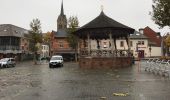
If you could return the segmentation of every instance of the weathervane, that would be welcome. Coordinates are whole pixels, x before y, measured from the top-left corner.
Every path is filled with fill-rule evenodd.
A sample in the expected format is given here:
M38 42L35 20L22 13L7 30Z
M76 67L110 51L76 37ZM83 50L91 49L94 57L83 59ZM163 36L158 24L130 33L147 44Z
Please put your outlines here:
M101 6L101 11L105 10L104 9L104 6L102 4Z
M101 0L101 11L105 10L104 9L104 7L102 3L103 0Z

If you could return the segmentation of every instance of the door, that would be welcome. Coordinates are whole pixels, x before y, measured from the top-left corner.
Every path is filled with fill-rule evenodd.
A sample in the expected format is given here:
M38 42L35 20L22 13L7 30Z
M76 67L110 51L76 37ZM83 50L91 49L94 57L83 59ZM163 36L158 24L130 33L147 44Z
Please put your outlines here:
M138 50L138 57L140 58L144 58L144 50Z

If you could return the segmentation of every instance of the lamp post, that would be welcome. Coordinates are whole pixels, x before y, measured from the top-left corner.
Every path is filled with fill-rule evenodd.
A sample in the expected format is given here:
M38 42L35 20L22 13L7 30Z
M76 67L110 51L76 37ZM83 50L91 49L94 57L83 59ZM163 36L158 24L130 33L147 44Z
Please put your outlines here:
M149 50L150 56L151 58L151 53L152 47L151 49L151 44L149 46Z
M136 47L137 57L139 57L138 45L138 43L136 43Z

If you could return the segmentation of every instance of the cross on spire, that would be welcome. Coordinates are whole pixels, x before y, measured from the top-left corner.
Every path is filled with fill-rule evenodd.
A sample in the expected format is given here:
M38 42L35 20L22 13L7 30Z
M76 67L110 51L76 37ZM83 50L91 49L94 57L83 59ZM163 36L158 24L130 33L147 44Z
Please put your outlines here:
M61 11L60 15L64 15L63 3L63 0L62 1L61 7Z

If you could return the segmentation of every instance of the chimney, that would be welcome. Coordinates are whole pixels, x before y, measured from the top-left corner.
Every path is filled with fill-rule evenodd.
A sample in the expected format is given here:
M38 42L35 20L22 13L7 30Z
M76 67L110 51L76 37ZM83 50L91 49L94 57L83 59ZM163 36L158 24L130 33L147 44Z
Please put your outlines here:
M161 36L160 32L157 32L157 35L160 36Z
M139 31L141 34L144 34L144 29L142 28L140 28Z

